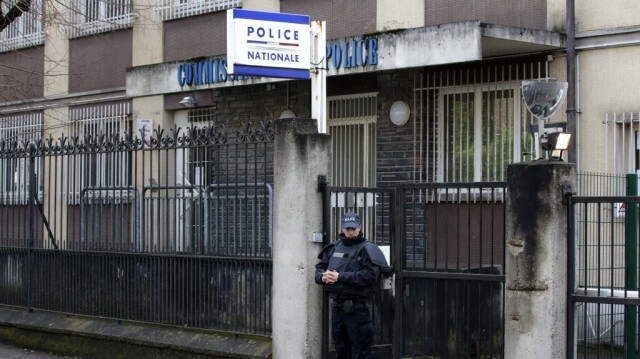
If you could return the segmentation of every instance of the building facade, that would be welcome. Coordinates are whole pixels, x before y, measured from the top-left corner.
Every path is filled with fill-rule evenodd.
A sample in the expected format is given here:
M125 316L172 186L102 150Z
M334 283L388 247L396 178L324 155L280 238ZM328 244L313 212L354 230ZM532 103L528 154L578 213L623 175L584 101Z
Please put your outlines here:
M248 333L270 336L269 303L260 299L270 295L271 224L273 179L273 163L248 160L273 151L272 143L255 139L269 134L269 121L286 117L311 118L311 81L237 76L227 72L227 10L232 8L309 15L311 20L326 20L327 56L318 66L327 70L327 125L332 144L332 167L329 183L336 186L391 187L398 183L445 183L505 181L507 164L541 158L531 127L537 123L522 102L522 81L568 81L567 44L575 43L575 156L578 172L628 173L638 171L639 96L636 91L640 78L633 59L640 53L640 6L635 0L620 0L613 5L595 0L575 0L575 42L566 39L568 2L557 0L476 1L414 0L315 1L303 0L34 0L30 9L0 35L0 244L11 250L25 246L27 226L9 224L27 222L34 209L28 209L29 193L37 195L46 225L33 225L43 242L38 248L106 250L140 254L191 254L196 269L203 254L210 256L210 273L201 276L204 293L225 272L213 256L254 256L260 263L246 273L228 272L229 282L262 278L266 284L255 296L262 321L249 325ZM241 302L242 290L234 288L204 297L192 296L178 284L172 291L183 293L175 301L187 303L192 297L206 308L227 309L227 303ZM456 242L435 234L433 254L421 238L415 238L412 260L438 263L437 245ZM185 307L184 318L164 318L202 328L237 330L241 323L210 323ZM134 259L118 268L116 281L132 272L144 288L148 276L140 261ZM51 151L44 156L13 156L41 138ZM232 216L240 206L265 226L250 227L243 216ZM118 140L137 138L143 143L133 152ZM566 103L548 122L567 122ZM467 253L479 253L478 268L484 266L482 242ZM217 204L228 217L205 218ZM82 268L90 268L97 261L80 253ZM366 203L370 197L353 195L341 201ZM111 313L88 313L64 306L64 311L108 317ZM184 132L191 143L171 146ZM458 195L471 199L472 189L459 187ZM91 151L94 139L105 139L101 150ZM494 190L497 204L505 203L502 190ZM219 237L230 238L226 246L213 247ZM130 304L126 289L120 300L123 308ZM163 271L165 262L154 266L151 258L147 267ZM428 191L449 193L445 187L432 186ZM142 309L141 321L156 321ZM148 299L140 294L141 308L147 308ZM59 138L68 139L58 147L50 145ZM503 241L497 241L496 253L503 253ZM182 283L197 277L186 271ZM222 149L232 136L239 141ZM264 126L253 132L247 123ZM251 147L243 141L253 135ZM114 225L110 218L126 219ZM3 298L3 304L20 305ZM212 161L214 155L227 161ZM166 289L161 279L156 287Z
M97 113L112 113L101 119L102 123L124 115L136 132L139 119L153 119L153 127L185 126L194 122L225 123L292 116L310 117L310 82L236 77L226 73L226 10L233 7L263 11L308 14L312 20L327 21L327 50L329 131L335 136L335 184L376 186L399 181L463 181L504 180L506 164L537 157L530 130L531 118L521 101L520 86L522 80L566 79L565 43L566 7L564 1L509 2L482 2L469 7L461 2L408 1L400 7L389 1L346 2L266 1L210 1L196 3L164 1L103 3L99 1L62 6L60 1L37 3L2 34L0 113L3 121L2 138L11 138L29 127L46 137L64 132L69 123L95 118ZM577 161L579 170L620 173L635 171L637 118L634 73L630 60L637 49L637 5L631 1L612 8L588 1L576 1L577 101ZM393 124L388 113L395 102L410 113L403 123ZM195 107L186 108L178 103L187 96L195 99ZM355 169L344 153L357 154ZM550 120L566 121L564 110ZM85 108L82 120L71 114ZM202 67L210 73L209 79L197 70Z

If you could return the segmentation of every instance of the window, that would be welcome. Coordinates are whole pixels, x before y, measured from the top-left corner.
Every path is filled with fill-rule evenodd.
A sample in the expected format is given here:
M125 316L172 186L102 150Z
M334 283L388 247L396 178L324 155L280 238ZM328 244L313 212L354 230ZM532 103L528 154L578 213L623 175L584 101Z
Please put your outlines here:
M43 8L41 0L32 0L30 10L14 20L11 24L0 33L0 51L2 52L22 48L39 45L44 42L44 34L42 20L42 10ZM4 14L15 4L15 1L5 1L0 5Z
M621 111L619 112L607 112L603 121L604 126L605 151L603 160L604 172L609 173L623 174L630 173L639 173L640 167L640 136L638 133L640 130L640 111Z
M42 133L42 113L32 113L23 115L0 117L0 140L3 144L3 149L7 150L0 159L0 202L4 205L27 205L30 191L29 185L30 181L30 159L27 154L21 151L27 143L40 140ZM34 163L34 169L36 177L36 183L41 183L40 169L41 159L36 157ZM40 190L38 194L40 200L42 194Z
M523 136L527 133L522 131L520 117L521 111L519 90L513 85L474 85L461 88L448 88L440 91L438 107L440 110L438 116L438 137L439 151L442 155L438 159L438 182L459 182L502 181L506 179L507 164L521 160ZM525 143L531 141L524 136Z
M74 10L72 14L71 24L67 31L70 38L79 37L128 27L132 25L133 19L138 15L132 12L132 7L131 0L74 0Z
M156 12L162 21L170 20L190 16L219 11L242 6L242 0L157 0L156 8Z
M68 167L72 180L68 181L67 192L70 202L77 204L81 197L106 198L133 197L125 188L131 185L131 153L126 150L119 149L116 144L124 139L125 134L132 134L129 102L95 107L70 109L70 114L72 126L71 133L78 137L83 146L78 155L70 156Z
M361 94L328 98L328 126L332 141L332 171L333 177L330 181L336 186L364 186L375 187L377 100L377 93L371 94Z

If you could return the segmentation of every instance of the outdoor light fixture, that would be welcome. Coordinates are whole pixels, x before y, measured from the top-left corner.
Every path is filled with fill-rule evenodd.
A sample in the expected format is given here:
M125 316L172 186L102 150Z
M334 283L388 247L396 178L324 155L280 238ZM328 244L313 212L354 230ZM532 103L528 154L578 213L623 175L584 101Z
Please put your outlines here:
M542 149L547 151L550 155L549 156L550 160L555 161L562 161L562 153L569 148L570 143L572 135L571 133L563 132L556 132L545 135L541 138L541 145Z
M390 111L390 116L391 122L398 126L401 126L407 123L410 114L410 110L409 106L406 102L402 101L397 101L392 104Z
M194 98L192 96L189 96L185 97L178 103L184 107L188 108L192 108L196 106L196 102Z
M279 119L291 118L295 118L295 112L289 109L283 110L279 117Z

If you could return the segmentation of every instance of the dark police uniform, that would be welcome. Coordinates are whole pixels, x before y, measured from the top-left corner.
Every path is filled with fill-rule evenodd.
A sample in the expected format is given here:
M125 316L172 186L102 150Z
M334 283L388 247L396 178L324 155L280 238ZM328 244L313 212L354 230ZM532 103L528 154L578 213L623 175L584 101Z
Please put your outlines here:
M388 265L382 251L373 243L368 241L361 235L352 239L347 238L341 232L339 241L327 245L321 252L318 257L321 261L316 265L315 282L323 285L325 290L329 292L332 310L332 333L338 358L371 358L371 348L373 340L373 326L367 303L368 299L374 294L381 267L387 267ZM327 270L335 270L339 272L338 282L330 285L322 283L322 273Z

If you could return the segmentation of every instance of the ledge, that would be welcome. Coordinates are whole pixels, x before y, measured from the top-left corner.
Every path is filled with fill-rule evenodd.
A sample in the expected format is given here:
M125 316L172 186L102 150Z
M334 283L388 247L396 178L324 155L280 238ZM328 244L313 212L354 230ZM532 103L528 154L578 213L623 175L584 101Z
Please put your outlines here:
M271 358L271 342L268 338L234 336L174 327L166 327L140 323L120 323L113 320L71 316L47 312L30 312L23 310L4 307L0 307L0 342L27 348L48 351L61 355L97 358L261 358Z

